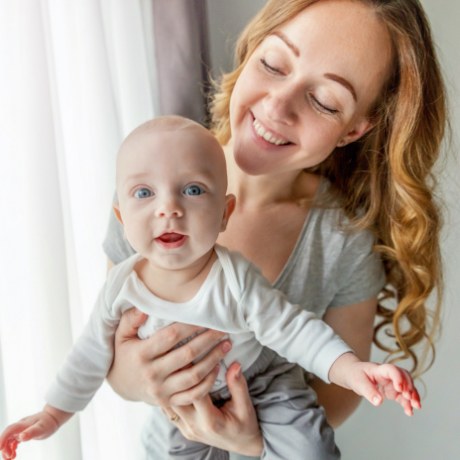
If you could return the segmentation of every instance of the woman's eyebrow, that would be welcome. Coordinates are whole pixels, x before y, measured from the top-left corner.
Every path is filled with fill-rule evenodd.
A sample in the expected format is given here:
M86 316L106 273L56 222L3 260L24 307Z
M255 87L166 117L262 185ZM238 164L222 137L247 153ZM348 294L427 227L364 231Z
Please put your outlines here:
M355 102L357 102L357 95L355 89L351 83L346 79L338 75L331 73L328 73L324 74L324 78L325 77L336 82L340 84L348 90L352 95Z

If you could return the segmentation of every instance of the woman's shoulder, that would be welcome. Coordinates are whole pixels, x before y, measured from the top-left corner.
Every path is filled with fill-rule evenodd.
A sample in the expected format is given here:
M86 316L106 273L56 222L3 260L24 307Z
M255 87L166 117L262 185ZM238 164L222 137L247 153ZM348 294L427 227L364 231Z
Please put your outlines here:
M337 265L353 264L353 260L359 259L372 253L375 242L373 234L369 230L354 228L339 202L330 191L330 184L326 179L322 179L313 205L310 210L299 238L286 267L289 273L295 272L310 271L314 265L316 271L323 273L334 270Z

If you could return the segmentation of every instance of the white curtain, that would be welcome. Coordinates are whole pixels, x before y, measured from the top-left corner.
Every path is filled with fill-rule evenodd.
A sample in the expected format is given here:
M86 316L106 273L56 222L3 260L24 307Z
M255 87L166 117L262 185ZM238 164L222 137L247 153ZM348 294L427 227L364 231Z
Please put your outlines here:
M41 409L45 390L82 327L105 278L106 260L101 247L108 219L114 186L114 159L121 139L137 125L155 115L155 75L150 2L140 0L0 0L0 202L1 206L0 275L0 430L12 421ZM85 412L75 418L49 440L28 442L19 446L18 454L21 460L100 460L120 458L135 459L139 427L145 407L124 403L105 386Z

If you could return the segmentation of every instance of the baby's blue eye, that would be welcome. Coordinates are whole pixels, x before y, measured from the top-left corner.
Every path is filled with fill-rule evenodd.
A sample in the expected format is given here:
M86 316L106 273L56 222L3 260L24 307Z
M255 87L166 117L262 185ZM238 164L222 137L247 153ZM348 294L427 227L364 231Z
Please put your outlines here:
M204 193L205 193L204 189L198 185L195 184L187 186L184 190L183 193L188 196L198 196Z
M135 198L140 199L142 199L150 197L154 194L153 193L150 189L143 187L145 188L140 188L135 191L134 194Z

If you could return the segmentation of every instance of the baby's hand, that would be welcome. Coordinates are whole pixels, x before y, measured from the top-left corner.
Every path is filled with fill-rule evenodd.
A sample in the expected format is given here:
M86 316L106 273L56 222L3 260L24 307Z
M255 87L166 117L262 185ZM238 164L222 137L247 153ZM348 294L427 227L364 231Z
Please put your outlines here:
M363 371L367 376L376 393L367 398L370 402L377 406L381 404L383 399L394 400L402 406L406 415L413 416L413 409L421 409L420 396L409 373L405 370L397 366L389 364L362 363Z
M409 373L403 369L391 364L378 364L367 362L356 363L357 368L362 375L363 379L357 379L351 389L364 397L376 406L380 406L384 399L393 400L400 404L403 407L405 414L412 417L414 408L419 409L421 408L420 398Z
M19 442L26 441L33 439L43 439L48 437L54 433L59 428L60 424L58 422L52 415L45 411L41 411L36 414L23 418L18 422L8 426L0 436L0 449L4 460L14 459L16 456L16 450Z
M406 415L413 416L413 409L421 409L420 397L417 390L414 385L412 378L406 370L392 364L378 364L370 362L361 362L352 353L347 353L336 360L331 369L330 374L331 381L351 390L370 401L373 405L378 406L382 403L384 399L393 400L400 404L403 408Z

